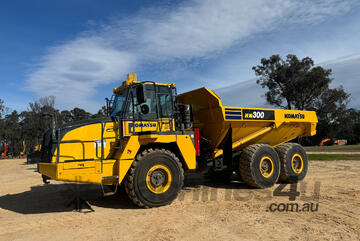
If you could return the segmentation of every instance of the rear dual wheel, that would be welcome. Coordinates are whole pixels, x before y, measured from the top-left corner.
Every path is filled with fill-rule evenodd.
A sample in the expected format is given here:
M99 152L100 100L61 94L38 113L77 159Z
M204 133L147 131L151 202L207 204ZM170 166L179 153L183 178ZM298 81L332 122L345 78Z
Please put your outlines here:
M279 157L276 151L270 146L266 144L255 144L249 146L244 149L240 157L239 167L239 171L242 179L249 185L258 188L265 188L273 186L278 180L280 173L280 164Z
M279 180L286 182L296 182L304 179L307 173L308 167L308 161L306 153L303 147L296 143L286 143L280 145L275 148L280 158L281 168L280 176Z

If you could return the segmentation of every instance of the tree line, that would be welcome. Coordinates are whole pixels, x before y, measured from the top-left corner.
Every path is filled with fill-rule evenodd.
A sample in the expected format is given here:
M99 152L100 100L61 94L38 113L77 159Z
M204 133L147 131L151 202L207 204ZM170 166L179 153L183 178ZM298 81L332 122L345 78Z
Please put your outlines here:
M46 97L43 97L33 103L29 103L28 109L20 113L15 110L9 113L9 109L4 104L3 100L0 99L0 152L2 152L4 148L4 142L6 142L9 148L9 153L17 157L23 150L23 141L26 148L25 153L29 154L34 150L36 146L42 143L42 139L45 132L51 125L51 118L50 118L44 114L54 113L58 124L63 124L76 121L93 118L97 118L106 116L106 108L102 107L96 114L92 114L83 109L76 107L71 110L64 110L60 111L54 107L55 103L55 96L50 96Z

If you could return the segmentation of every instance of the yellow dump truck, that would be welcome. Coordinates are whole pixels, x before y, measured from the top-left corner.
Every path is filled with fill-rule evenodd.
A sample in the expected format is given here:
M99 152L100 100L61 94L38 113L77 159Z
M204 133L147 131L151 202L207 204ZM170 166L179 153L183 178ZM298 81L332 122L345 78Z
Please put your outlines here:
M184 172L205 172L219 180L227 180L235 171L248 184L254 187L263 188L272 186L279 180L291 182L303 179L307 173L308 163L306 153L300 145L286 142L300 136L311 136L316 133L317 117L315 112L307 111L230 107L223 106L219 97L211 90L202 88L178 95L174 84L164 84L146 81L138 82L135 74L128 74L128 79L115 89L113 97L108 103L109 116L105 118L88 120L55 126L45 133L41 152L41 161L38 165L38 169L46 183L49 179L65 181L117 186L123 184L128 195L135 204L142 207L155 207L169 204L176 198L183 185Z

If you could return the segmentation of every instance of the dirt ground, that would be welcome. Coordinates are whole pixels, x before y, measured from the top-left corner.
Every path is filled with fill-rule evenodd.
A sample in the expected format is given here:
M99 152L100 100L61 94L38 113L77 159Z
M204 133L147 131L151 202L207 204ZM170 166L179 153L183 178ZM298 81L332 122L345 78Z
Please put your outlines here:
M100 186L68 184L52 181L50 185L43 185L40 176L36 171L36 165L25 165L22 159L13 159L0 161L0 240L147 240L360 240L360 161L311 161L307 178L297 185L297 189L290 192L294 195L299 192L294 201L289 200L289 189L290 185L286 185L282 192L273 192L280 189L279 183L272 189L261 190L253 189L238 181L236 175L230 184L215 183L200 176L194 175L188 176L183 190L177 200L169 206L150 209L140 209L133 205L124 194L103 197ZM83 209L81 213L74 211L74 206L66 207L66 202L77 192L88 201L95 212ZM294 205L298 205L298 212L294 209Z

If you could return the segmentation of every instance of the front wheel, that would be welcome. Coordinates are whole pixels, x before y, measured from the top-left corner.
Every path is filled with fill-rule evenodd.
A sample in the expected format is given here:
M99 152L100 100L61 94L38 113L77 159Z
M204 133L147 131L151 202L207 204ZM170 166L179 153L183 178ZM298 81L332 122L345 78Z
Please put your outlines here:
M148 149L139 154L129 170L125 180L125 189L130 199L137 205L144 208L163 206L171 203L178 195L183 185L184 173L182 166L178 158L170 151L163 149Z

